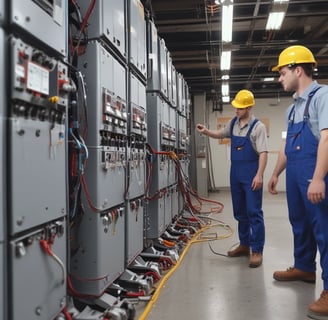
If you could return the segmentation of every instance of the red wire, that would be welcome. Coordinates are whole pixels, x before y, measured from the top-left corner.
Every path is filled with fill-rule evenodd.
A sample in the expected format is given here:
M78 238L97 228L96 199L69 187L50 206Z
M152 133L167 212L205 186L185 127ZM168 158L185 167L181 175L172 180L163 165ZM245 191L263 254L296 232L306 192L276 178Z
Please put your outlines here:
M93 211L98 212L103 211L99 209L94 206L91 200L87 185L85 179L84 174L81 174L80 178L82 183L83 187L87 200L89 206Z
M92 0L91 4L90 4L86 14L82 22L81 31L81 33L83 33L85 28L86 28L89 18L94 8L96 1L97 0Z
M72 318L70 314L67 310L66 306L65 306L62 311L64 313L66 320L72 320Z

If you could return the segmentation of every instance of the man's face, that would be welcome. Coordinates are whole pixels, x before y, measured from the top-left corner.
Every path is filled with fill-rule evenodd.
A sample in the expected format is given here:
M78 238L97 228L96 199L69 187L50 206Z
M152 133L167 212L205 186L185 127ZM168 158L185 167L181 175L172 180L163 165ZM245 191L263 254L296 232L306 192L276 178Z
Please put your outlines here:
M281 84L284 90L290 92L295 91L297 90L298 82L297 71L297 67L292 69L285 66L285 67L280 68L279 73L280 74L279 81Z
M249 113L249 108L235 108L236 115L239 119L243 119L248 117Z

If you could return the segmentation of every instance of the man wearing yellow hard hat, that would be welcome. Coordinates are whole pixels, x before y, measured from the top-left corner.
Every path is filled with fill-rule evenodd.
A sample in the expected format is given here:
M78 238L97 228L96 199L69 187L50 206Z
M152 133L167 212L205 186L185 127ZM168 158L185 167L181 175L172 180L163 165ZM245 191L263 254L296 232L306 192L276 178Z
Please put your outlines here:
M297 280L314 283L316 279L316 260L317 248L319 249L323 283L323 291L320 298L309 306L308 315L313 319L328 319L328 194L328 86L318 84L312 77L317 63L311 51L304 46L296 45L287 48L281 52L277 65L271 70L280 72L279 80L285 91L294 92L293 102L286 111L286 118L287 132L286 141L283 141L274 171L268 185L269 191L273 194L277 193L276 187L279 175L286 169L286 186L289 217L294 237L294 262L293 266L284 271L277 271L272 275L276 281L293 281Z
M219 130L209 130L202 124L197 124L196 128L198 132L217 139L230 137L231 141L231 158L230 179L231 193L234 217L238 222L238 232L240 243L238 247L228 252L229 257L250 256L249 267L254 268L262 265L262 256L265 239L265 229L262 206L263 190L263 175L267 162L267 156L268 148L266 126L252 115L251 110L255 103L254 97L252 92L248 90L239 90L231 104L236 109L236 116L228 123L226 127Z

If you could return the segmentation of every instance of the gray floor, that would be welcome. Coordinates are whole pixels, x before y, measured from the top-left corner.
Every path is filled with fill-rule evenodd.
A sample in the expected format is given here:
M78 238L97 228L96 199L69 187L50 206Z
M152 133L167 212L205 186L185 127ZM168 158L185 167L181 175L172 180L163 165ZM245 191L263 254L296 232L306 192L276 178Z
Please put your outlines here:
M317 284L311 284L300 282L279 283L273 280L272 275L275 270L283 270L293 264L292 241L292 235L287 216L287 211L284 192L275 196L265 193L263 207L265 216L266 232L266 241L263 266L253 269L248 267L248 257L229 258L215 254L211 251L207 242L192 245L185 256L180 265L168 279L163 287L159 292L159 296L146 317L144 312L145 304L141 302L137 307L137 318L151 320L183 319L194 320L306 320L307 305L317 299L322 291L321 270L318 263ZM223 213L213 214L213 218L223 221L235 229L237 225L232 216L230 193L226 190L218 193L212 193L209 197L224 203ZM211 246L214 252L224 254L239 241L236 230L233 235L226 239L211 242ZM222 228L215 228L206 232L217 232L218 235L223 234Z

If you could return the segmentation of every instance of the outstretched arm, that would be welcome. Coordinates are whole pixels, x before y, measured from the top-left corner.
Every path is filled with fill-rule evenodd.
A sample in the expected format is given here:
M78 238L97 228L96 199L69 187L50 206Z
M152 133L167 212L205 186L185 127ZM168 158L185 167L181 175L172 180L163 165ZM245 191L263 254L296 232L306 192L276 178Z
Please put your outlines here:
M206 135L213 138L218 138L216 139L222 138L222 130L210 130L206 128L203 124L197 124L196 127L197 131L202 134Z

